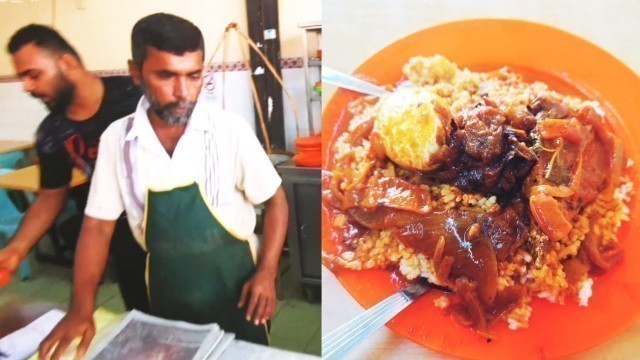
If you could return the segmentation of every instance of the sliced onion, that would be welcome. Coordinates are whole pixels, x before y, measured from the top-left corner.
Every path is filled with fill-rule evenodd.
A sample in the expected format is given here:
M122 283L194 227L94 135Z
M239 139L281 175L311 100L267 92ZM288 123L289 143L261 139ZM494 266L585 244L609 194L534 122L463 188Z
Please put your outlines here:
M360 145L363 139L368 138L372 131L374 126L374 122L373 118L368 120L367 120L357 126L350 134L350 145L355 146Z
M379 133L373 131L369 137L370 143L370 153L372 157L380 161L386 160L386 151Z
M546 140L558 138L563 138L568 141L578 144L585 140L585 138L579 122L574 120L558 119L546 119L538 122L538 128L541 139Z
M458 279L456 282L456 291L463 301L468 313L473 320L475 328L482 331L487 329L487 325L485 313L476 293L476 285L472 282L466 279Z
M617 187L620 181L620 177L622 176L622 172L626 164L626 157L623 144L619 138L612 136L611 151L612 155L610 161L610 173L608 187L611 191Z
M566 186L562 185L558 186L546 185L536 185L531 188L531 194L533 195L542 194L547 195L558 198L564 198L572 196L575 192L574 190Z
M608 249L602 250L599 247L599 239L592 231L586 234L584 243L586 251L590 259L594 264L602 269L607 270L622 259L623 253L622 248L617 243L613 245Z
M452 256L445 256L439 264L439 265L436 269L436 278L441 282L446 283L447 280L451 271L455 260Z
M557 241L567 236L573 227L573 225L566 219L564 214L560 208L558 201L549 195L541 194L535 194L530 197L530 209L534 218L545 234L553 241Z

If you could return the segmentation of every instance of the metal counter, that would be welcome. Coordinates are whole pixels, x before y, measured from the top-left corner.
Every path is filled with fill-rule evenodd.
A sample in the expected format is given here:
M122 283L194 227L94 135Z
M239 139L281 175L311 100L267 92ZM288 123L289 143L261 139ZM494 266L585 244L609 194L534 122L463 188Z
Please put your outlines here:
M310 286L321 286L321 168L308 168L295 166L290 160L276 167L282 179L289 206L289 220L287 236L287 242L289 247L292 270L297 280L304 285L309 298Z

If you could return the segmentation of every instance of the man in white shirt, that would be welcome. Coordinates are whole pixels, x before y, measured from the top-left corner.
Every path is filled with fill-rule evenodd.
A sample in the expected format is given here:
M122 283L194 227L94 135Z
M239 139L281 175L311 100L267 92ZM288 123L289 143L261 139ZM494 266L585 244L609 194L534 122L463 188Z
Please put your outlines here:
M200 29L186 20L169 14L153 14L138 21L132 31L132 60L129 64L134 81L143 87L144 94L134 114L115 122L103 133L76 256L73 295L69 312L41 345L40 357L57 359L75 338L81 338L77 353L84 355L95 333L92 317L96 292L107 257L109 242L115 221L123 210L127 213L130 226L136 239L147 252L147 284L151 314L171 319L200 323L218 322L224 330L236 333L238 338L259 343L268 343L266 324L275 311L275 279L279 257L286 234L288 210L280 179L250 128L242 119L197 101L202 85L204 62L204 43ZM265 202L266 208L263 245L258 253L254 234L255 220L254 205Z

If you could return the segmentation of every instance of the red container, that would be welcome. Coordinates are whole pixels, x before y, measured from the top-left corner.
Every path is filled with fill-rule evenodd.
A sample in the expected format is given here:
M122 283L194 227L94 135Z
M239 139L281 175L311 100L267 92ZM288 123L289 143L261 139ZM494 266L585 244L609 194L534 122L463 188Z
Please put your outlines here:
M296 139L293 141L297 155L293 157L293 161L297 166L308 167L319 167L321 164L321 138L320 134L315 136L301 137Z
M6 285L11 279L11 275L8 271L4 270L0 270L0 287L2 287Z

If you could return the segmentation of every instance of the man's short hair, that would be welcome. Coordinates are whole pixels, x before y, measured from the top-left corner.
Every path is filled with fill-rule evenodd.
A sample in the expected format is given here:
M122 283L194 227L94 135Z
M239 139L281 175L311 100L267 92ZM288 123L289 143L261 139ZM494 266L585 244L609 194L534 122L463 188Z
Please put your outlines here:
M145 17L141 19L134 25L131 36L132 48L132 58L134 63L141 69L144 61L146 59L148 47L152 47L158 50L168 52L180 56L187 52L191 52L202 50L204 55L204 41L203 36L199 28L189 21L174 15L163 13L157 13Z
M7 46L7 51L12 55L19 51L21 48L28 44L33 43L38 47L59 55L66 54L71 54L79 60L82 60L74 48L55 30L48 26L37 24L31 24L21 28L13 34Z

